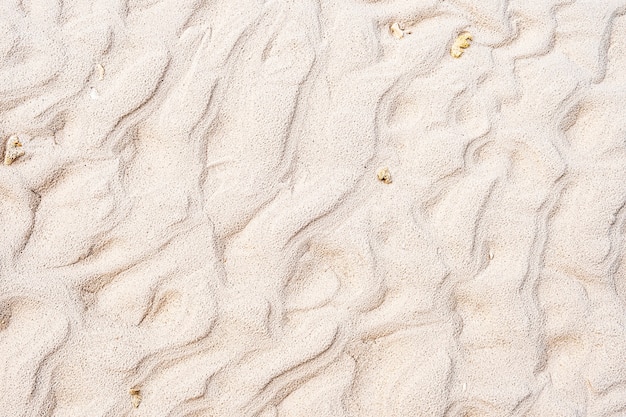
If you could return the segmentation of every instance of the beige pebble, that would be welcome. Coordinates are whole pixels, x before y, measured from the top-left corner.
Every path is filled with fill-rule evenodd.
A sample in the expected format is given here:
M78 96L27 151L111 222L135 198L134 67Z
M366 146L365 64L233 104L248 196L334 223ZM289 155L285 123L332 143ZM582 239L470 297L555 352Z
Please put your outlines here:
M450 50L451 57L458 58L462 56L465 49L466 49L470 46L472 39L472 35L467 32L463 32L459 34Z
M390 172L388 168L386 167L382 167L384 168L380 168L377 172L377 176L379 180L387 184L391 183L392 181Z
M11 135L7 140L6 144L4 160L4 165L10 165L19 157L24 155L24 150L22 149L22 145L17 135Z

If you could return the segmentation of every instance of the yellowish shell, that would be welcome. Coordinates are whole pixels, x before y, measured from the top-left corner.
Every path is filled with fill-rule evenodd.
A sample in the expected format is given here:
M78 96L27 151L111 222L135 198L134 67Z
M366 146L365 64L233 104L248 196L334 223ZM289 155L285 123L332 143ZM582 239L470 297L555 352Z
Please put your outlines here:
M140 392L140 390L135 388L136 389L131 389L130 388L129 393L131 397L131 401L132 403L134 408L138 408L141 402L142 398Z
M388 184L392 182L391 175L389 169L386 167L382 167L384 168L380 168L377 172L377 177L380 181L385 183Z
M473 39L471 34L467 32L461 32L456 39L450 50L451 57L458 58L463 55L464 49L466 49L470 46Z

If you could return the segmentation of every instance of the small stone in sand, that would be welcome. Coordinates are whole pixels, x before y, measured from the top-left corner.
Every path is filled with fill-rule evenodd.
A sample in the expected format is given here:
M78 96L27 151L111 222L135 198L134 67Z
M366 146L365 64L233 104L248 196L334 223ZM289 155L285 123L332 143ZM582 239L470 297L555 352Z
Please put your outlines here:
M403 38L404 34L404 30L403 29L397 21L390 26L390 31L393 36L398 39L399 39Z
M385 183L388 184L392 182L391 175L388 168L386 167L382 167L384 168L380 168L377 172L377 176L380 181Z
M131 389L130 388L129 393L131 396L131 400L134 408L138 408L141 402L142 398L139 389Z
M472 35L467 32L463 32L459 34L451 48L450 53L452 57L457 58L461 57L465 49L467 49L470 45L470 41L472 41Z
M17 158L24 155L24 150L22 149L22 145L17 135L11 135L8 139L6 143L6 147L5 151L4 162L5 165L9 165L13 163Z

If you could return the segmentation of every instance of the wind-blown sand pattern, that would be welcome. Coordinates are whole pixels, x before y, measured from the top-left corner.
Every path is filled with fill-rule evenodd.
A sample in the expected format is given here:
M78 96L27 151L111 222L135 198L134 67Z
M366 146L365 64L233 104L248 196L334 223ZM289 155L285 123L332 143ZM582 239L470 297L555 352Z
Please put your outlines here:
M0 143L17 134L24 154L0 170L2 236L0 258L0 415L69 417L160 416L174 417L423 416L625 416L626 408L626 0L422 0L382 1L247 0L3 0L0 4ZM472 35L471 44L457 60L449 54L457 36L464 31ZM386 166L394 180L386 185L375 172Z

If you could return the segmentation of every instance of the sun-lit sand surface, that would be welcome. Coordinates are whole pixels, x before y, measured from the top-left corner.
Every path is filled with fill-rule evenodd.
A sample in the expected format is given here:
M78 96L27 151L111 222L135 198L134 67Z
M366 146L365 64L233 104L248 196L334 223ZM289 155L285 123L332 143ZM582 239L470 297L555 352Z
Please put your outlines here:
M537 417L626 417L626 0L348 0L1 0L0 5L0 185L0 416L5 417L434 417L528 416Z

